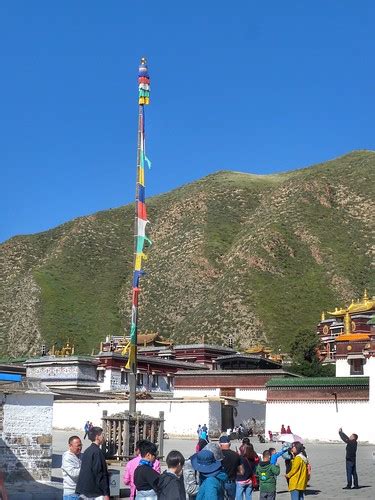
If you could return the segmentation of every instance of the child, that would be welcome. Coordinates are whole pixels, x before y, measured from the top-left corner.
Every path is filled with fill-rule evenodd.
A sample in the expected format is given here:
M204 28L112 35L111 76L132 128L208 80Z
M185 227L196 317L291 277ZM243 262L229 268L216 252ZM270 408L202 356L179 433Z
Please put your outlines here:
M140 454L140 447L144 440L139 440L136 444L135 452L136 456L128 462L125 468L123 479L125 484L130 486L130 500L134 500L136 492L136 488L134 482L134 476L135 470L138 466L142 458ZM156 459L153 463L153 469L160 474L161 471L160 466L160 461Z
M278 453L275 448L271 447L270 449L269 447L270 457L270 463L272 464L276 464L279 457L285 454L289 448L289 446L287 443L286 445L284 444L282 448Z
M186 496L182 472L185 460L182 454L178 450L173 450L166 456L166 461L168 468L160 477L158 483L158 500L185 500Z
M134 481L137 491L136 500L142 499L145 500L157 500L157 495L158 483L160 475L153 469L153 463L155 462L157 451L156 445L149 441L146 440L140 443L140 450L141 458L139 466L135 469L134 476Z
M280 473L280 468L278 465L270 463L270 459L271 455L269 450L265 450L262 456L262 460L257 466L256 471L256 475L259 482L260 500L266 499L269 500L274 500L276 497L276 478Z

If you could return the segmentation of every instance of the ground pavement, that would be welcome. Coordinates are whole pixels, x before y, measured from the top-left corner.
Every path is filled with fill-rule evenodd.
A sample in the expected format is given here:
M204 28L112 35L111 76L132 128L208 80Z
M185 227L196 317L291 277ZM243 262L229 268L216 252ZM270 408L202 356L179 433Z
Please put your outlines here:
M359 481L361 488L357 490L342 490L346 483L345 466L345 443L322 444L313 443L306 446L312 468L312 476L305 496L317 498L324 500L332 500L340 498L342 500L375 500L375 446L359 444L357 457ZM59 468L61 464L61 455L67 448L66 444L69 436L76 433L83 439L83 433L79 431L54 431L53 438L53 483L49 486L54 486L52 494L52 489L34 496L30 494L20 493L11 495L9 500L32 500L36 498L46 500L54 500L62 497L61 472ZM181 451L186 458L191 455L195 447L196 441L188 439L167 439L165 443L165 456L172 448ZM281 470L277 485L277 500L290 499L290 495L287 490L284 475L285 470L283 460L279 459ZM262 444L254 438L253 442L255 449L258 453L269 447L270 443ZM125 488L122 479L122 473L123 467L114 465L110 467L121 470L121 489ZM234 440L231 445L234 450L240 443ZM260 493L254 492L252 498L258 500ZM87 438L84 442L84 450L89 444ZM278 444L274 443L274 447L278 448Z

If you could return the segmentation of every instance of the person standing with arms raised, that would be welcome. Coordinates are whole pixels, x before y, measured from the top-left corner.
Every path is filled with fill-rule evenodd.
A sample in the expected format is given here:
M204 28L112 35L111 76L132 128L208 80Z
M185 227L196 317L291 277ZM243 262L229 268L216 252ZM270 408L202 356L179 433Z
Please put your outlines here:
M347 444L346 449L346 463L347 485L343 489L352 489L352 479L354 483L354 489L359 489L358 481L358 477L356 469L356 458L357 448L358 434L352 434L349 438L342 430L340 427L339 432L340 438Z

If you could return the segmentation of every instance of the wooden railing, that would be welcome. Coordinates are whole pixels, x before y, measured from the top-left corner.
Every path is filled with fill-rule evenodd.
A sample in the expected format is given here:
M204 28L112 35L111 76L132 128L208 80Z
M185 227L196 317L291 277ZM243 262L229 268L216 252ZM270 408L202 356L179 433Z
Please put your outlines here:
M135 445L138 440L145 439L149 440L156 444L158 448L158 457L163 458L164 417L164 412L159 412L159 418L143 415L139 411L134 415L130 415L128 411L116 415L108 416L107 411L103 411L102 424L106 439L102 447L103 452L108 460L127 460L135 456Z

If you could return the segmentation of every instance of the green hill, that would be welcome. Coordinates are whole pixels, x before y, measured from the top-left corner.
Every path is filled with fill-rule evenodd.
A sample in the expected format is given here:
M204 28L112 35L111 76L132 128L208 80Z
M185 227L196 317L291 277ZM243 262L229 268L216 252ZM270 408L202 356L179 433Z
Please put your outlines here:
M276 175L262 176L225 171L216 173L166 194L148 200L152 244L145 265L147 275L142 281L139 328L158 332L179 342L197 341L204 335L206 342L225 343L231 334L239 348L259 342L266 343L277 349L286 349L296 333L302 329L314 329L321 311L349 301L362 293L366 286L374 294L374 220L375 152L356 151L332 161L295 171ZM68 338L75 342L79 353L87 353L109 334L122 334L128 331L133 251L133 226L134 204L77 219L40 234L15 237L0 245L0 356L17 356L34 352L43 343L63 342Z

